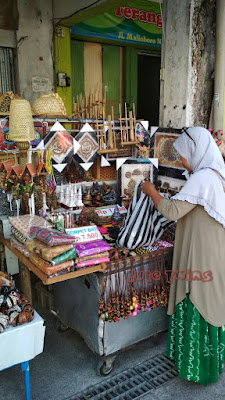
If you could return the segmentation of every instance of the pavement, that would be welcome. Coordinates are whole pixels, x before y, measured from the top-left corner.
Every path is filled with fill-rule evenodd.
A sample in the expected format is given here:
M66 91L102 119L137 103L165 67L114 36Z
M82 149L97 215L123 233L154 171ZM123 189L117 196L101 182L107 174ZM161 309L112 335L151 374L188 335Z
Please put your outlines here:
M166 345L167 333L163 333L135 345L125 351L119 352L115 362L114 368L110 375L106 377L100 377L97 372L97 368L100 358L90 350L79 334L70 329L62 332L58 330L59 323L56 317L51 314L49 310L43 308L38 304L34 303L36 310L45 319L46 331L44 352L30 361L31 400L56 400L76 399L76 394L86 389L90 386L102 383L110 377L122 373L128 369L151 358L160 353L164 353ZM225 400L225 371L220 377L218 382L205 387L195 383L185 381L177 377L162 385L140 398L144 400L190 400L194 399L203 400ZM20 366L15 366L0 373L0 400L25 400L25 395L23 375L20 369Z

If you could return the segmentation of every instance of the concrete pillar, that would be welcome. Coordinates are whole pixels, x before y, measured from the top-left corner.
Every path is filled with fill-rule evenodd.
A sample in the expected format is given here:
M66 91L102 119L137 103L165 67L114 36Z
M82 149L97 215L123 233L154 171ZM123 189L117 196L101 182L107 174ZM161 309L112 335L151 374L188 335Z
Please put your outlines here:
M162 72L160 108L160 126L178 128L195 125L208 126L212 102L213 92L213 77L215 45L215 0L188 0L184 1L174 0L165 0L163 4L163 14L165 37L162 50Z
M19 95L33 103L36 98L43 94L48 93L54 89L53 59L52 48L53 44L52 39L53 39L52 4L52 0L39 0L37 1L22 0L18 1L19 21L18 31L16 32L17 42L17 49L18 79ZM32 84L32 77L39 77L49 79L49 85L43 91L39 92L33 91Z
M215 66L215 78L214 93L213 116L213 127L214 131L219 129L223 129L224 113L224 100L225 78L225 0L217 0L216 23L216 43Z

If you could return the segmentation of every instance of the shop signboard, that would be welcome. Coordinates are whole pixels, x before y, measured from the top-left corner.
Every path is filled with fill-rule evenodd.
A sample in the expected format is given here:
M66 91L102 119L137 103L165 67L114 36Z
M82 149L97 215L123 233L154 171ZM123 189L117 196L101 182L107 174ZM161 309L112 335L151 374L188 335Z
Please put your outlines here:
M92 225L94 226L84 226L76 228L66 229L65 230L68 235L70 235L74 236L75 242L76 243L83 243L102 239L102 236L99 231L97 227L98 226Z
M110 206L112 207L104 207L98 208L96 209L96 213L101 217L108 217L112 216L115 210L115 206ZM118 209L121 214L127 213L127 209L123 206L121 206L117 205Z
M112 13L106 13L77 24L71 27L71 33L77 36L102 39L124 43L156 47L161 48L162 30L162 17L160 8L160 4L145 0L137 0L133 1L131 0L129 5L117 7Z

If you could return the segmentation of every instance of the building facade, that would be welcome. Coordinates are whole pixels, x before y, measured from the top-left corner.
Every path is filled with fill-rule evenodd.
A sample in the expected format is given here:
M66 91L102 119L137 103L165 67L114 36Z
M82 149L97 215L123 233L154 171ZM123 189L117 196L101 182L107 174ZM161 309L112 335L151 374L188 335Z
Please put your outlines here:
M224 21L218 21L217 8L224 6L224 0L165 0L161 2L149 2L145 0L128 1L124 0L121 7L121 1L99 1L94 3L90 0L82 1L36 0L31 2L27 0L11 1L17 11L13 23L7 26L3 19L7 14L0 2L0 12L3 16L0 20L0 50L12 49L15 80L13 87L21 97L28 99L32 103L39 95L53 91L57 91L63 99L69 116L72 112L72 104L80 93L84 95L98 87L101 93L106 95L107 107L114 107L117 117L119 104L126 102L129 109L134 103L138 118L148 119L151 125L178 128L184 126L199 125L213 128L213 109L218 106L222 112L217 120L217 129L225 128L224 115L224 77L220 78L220 87L215 93L215 72L218 49L217 29ZM115 32L115 23L122 24L116 39L108 34ZM223 69L224 55L220 48L220 68ZM66 83L58 78L67 78ZM132 32L125 30L133 28Z

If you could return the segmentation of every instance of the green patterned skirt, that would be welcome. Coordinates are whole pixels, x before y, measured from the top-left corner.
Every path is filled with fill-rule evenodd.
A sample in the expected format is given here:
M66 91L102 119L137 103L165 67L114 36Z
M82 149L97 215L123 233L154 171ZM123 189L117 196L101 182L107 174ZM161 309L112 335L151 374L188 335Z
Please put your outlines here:
M169 328L166 355L169 358L174 360L175 364L175 368L179 373L179 377L191 381L197 382L206 386L210 383L214 383L218 381L219 374L223 372L223 365L225 361L225 326L219 327L215 327L206 322L189 299L189 294L185 299L177 305L175 314L169 317Z

